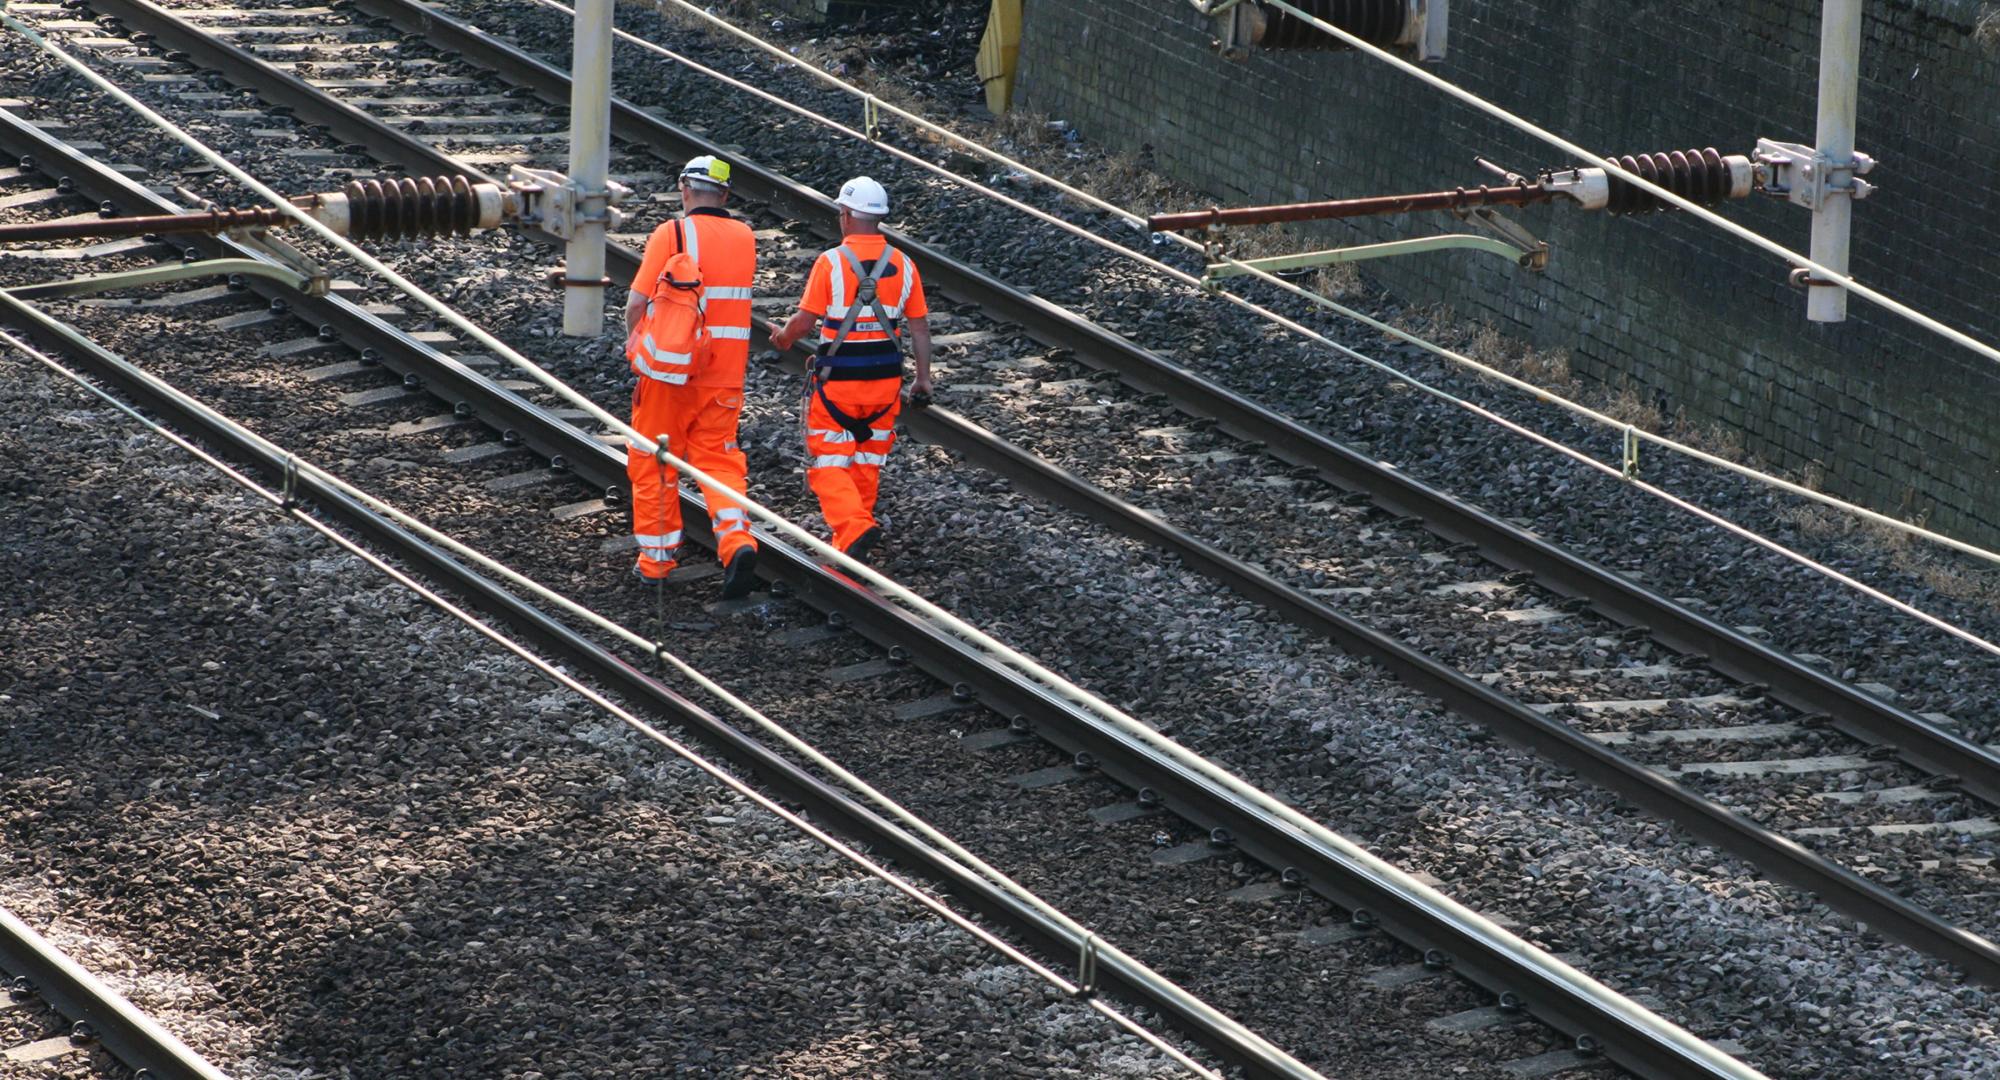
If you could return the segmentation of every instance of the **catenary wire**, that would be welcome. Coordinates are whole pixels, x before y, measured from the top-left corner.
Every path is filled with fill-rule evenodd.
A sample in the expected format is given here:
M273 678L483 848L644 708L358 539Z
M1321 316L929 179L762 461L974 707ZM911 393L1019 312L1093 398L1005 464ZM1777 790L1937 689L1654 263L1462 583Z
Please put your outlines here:
M572 677L562 669L401 571L288 500L282 492L276 492L145 415L76 372L1 328L0 339L138 422L148 430L172 443L290 518L308 526L441 611L525 661L543 674L835 853L1074 999L1085 990L954 910L934 896L767 797L695 751ZM1098 997L1083 998L1095 1010L1164 1053L1195 1075L1220 1080L1219 1074L1197 1062ZM298 461L299 469L327 479L324 472ZM356 490L341 483L342 491L351 495Z
M1654 1035L1744 1077L1759 1075L1561 960L1533 948L1508 931L1265 792L1205 756L1196 753L1087 690L813 536L745 495L737 497L746 510L858 577L930 618L936 625L977 646L1060 697L1096 715L1123 734L1155 748L1181 766L1224 789L1232 797L1265 812L1351 866L1355 866L1405 902L1439 912L1465 931L1511 953L1537 956L1536 967L1547 977L1597 1000L1615 1002L1626 1014L1642 1018ZM0 23L13 27L91 82L280 208L298 215L302 223L487 347L640 447L661 457L701 483L727 487L680 460L461 315L302 212L229 161L5 12L0 2Z
M1390 65L1501 121L1636 186L1706 222L1816 275L1816 280L1826 281L1872 302L1887 311L1962 346L1988 360L2000 363L2000 350L1856 281L1851 275L1839 273L1748 228L1730 220L1481 97L1305 11L1284 0L1258 0L1301 19L1350 46Z
M1138 968L1143 964L951 838L893 799L666 647L663 642L646 638L620 623L439 530L412 515L311 462L292 457L294 470L341 492L417 536L513 586L652 656L823 771L830 775L942 851L1082 939L1095 938L1099 951ZM1303 1076L1316 1075L1223 1014L1216 1012L1165 978L1158 981L1197 1010L1210 1013L1218 1023L1233 1024L1239 1037L1263 1043L1266 1052Z
M1354 349L1292 319L1225 290L1213 290L1240 307L1441 400L1613 478L1630 482L1635 488L1892 609L1998 656L2000 645L1926 611L1656 485L1630 477L1597 458ZM1611 428L1771 486L2000 564L2000 554L1872 511L1649 432L1553 394L1530 383L1335 302L1329 298L1226 256L1224 261L1310 301ZM653 43L619 30L621 38L876 148L1188 285L1204 289L1201 279L902 149ZM723 21L728 30L853 93L873 97ZM1051 180L1062 191L1133 222L1144 220L1097 197ZM573 15L573 10L554 0L532 1ZM988 150L996 160L1017 166L1012 160ZM946 131L927 121L917 120L928 130ZM1201 246L1175 235L1178 240L1199 250ZM1018 166L1039 179L1049 179L1023 166ZM716 16L692 9L714 23Z
M1220 262L1335 313L1524 392L1579 417L1765 485L1999 565L2000 553L1854 504L1621 421L1371 316L1224 253L1214 255ZM658 0L673 5L848 94L874 102L878 108L904 118L921 129L1014 170L1141 229L1147 219L888 102L797 57L686 0ZM875 140L878 147L1111 250L1228 299L1251 312L1276 322L1279 316L1218 286L1211 286L1157 260L1026 205L977 182ZM628 33L617 31L620 37L854 137L866 140L868 136ZM1452 404L1464 404L1456 398L1386 364L1352 353L1348 355ZM1153 235L1207 256L1207 247L1178 233ZM553 0L530 1L574 15L572 10Z

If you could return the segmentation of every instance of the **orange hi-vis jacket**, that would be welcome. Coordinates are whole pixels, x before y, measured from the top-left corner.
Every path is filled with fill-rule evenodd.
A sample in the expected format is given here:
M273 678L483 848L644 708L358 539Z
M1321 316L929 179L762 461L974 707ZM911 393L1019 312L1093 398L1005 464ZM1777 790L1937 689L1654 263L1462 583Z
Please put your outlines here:
M649 299L638 349L630 357L636 374L671 385L742 389L749 352L752 291L756 268L755 240L750 226L718 208L700 207L688 212L681 220L685 227L677 231L672 219L656 229L650 237L632 288L644 290ZM712 341L704 356L662 349L650 332L654 306L650 298L670 256L677 254L676 231L685 237L685 249L700 268L702 284L698 301Z
M820 318L820 339L823 350L830 350L838 338L839 350L823 358L820 365L826 379L901 378L900 339L903 320L926 317L928 310L920 274L915 264L877 233L846 236L840 246L823 252L814 263L800 308ZM872 305L858 300L860 281L876 268L886 250L889 258L876 285L876 298L890 324L884 326Z

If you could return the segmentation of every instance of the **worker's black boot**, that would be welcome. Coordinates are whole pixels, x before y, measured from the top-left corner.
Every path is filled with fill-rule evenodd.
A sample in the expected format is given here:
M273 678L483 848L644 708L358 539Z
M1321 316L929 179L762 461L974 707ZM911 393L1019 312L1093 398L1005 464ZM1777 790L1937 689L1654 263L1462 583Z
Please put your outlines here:
M844 553L859 562L868 563L870 554L883 538L883 529L879 525L868 528L850 544Z
M725 568L721 594L724 599L734 599L748 594L755 586L757 580L754 570L757 554L756 548L747 546L739 549L731 558Z

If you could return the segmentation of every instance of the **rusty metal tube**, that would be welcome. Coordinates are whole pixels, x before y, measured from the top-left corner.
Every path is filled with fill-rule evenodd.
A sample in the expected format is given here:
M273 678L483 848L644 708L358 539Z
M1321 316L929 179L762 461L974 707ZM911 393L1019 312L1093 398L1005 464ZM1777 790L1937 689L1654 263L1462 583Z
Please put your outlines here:
M253 227L281 227L290 223L290 219L275 209L261 207L236 210L213 210L169 215L19 223L0 225L0 244L79 239L127 237L150 234L219 233L230 229Z
M1148 229L1157 232L1181 232L1213 225L1248 225L1382 215L1422 211L1462 209L1490 205L1528 205L1551 200L1555 193L1533 185L1509 185L1497 187L1484 186L1426 193L1228 209L1212 208L1206 210L1154 215L1148 218Z

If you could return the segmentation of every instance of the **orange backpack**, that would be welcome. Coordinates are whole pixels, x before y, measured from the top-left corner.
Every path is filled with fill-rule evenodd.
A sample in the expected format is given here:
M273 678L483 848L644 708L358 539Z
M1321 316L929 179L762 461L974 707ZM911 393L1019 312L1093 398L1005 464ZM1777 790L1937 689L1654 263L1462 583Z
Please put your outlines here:
M678 252L669 256L649 295L644 322L644 332L633 353L628 358L635 373L678 385L685 384L697 364L706 362L712 347L712 336L705 321L705 300L696 253L688 248L694 230L678 219L675 223Z

